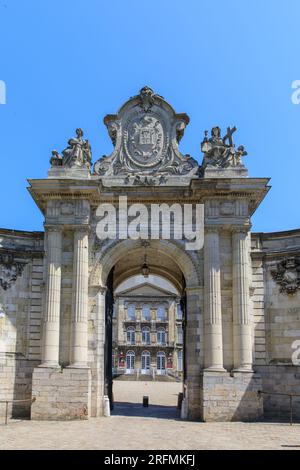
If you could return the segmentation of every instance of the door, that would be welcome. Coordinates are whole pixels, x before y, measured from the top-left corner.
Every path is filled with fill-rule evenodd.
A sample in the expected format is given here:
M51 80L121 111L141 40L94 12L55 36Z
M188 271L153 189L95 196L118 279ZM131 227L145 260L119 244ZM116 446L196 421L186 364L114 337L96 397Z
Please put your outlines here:
M150 372L150 353L148 352L144 352L142 353L141 362L142 363L141 372L143 374L149 374Z
M165 353L161 352L157 354L157 374L160 375L165 375L166 371L166 362Z
M134 372L135 362L135 356L134 352L130 351L129 351L126 356L126 373L129 374L130 374Z

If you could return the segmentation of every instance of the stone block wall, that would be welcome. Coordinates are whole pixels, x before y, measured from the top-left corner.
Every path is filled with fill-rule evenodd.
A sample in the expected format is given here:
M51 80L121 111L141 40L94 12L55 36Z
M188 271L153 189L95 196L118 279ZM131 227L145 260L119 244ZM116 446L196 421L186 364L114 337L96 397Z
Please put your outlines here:
M24 400L31 399L32 372L34 368L40 361L41 324L43 287L43 234L38 232L22 232L0 229L0 254L2 258L2 273L0 289L0 400ZM19 404L9 404L9 416L15 416L30 417L30 402ZM22 267L21 271L15 279L13 275L15 271L16 263L20 263ZM5 415L5 404L0 404L0 416ZM4 284L8 280L8 285Z
M33 370L38 364L38 362L30 360L16 358L14 355L5 354L0 356L0 401L9 400L8 415L10 417L18 417L29 418L30 416L32 385L32 376ZM5 416L6 403L0 403L0 418ZM29 400L23 403L12 403L13 400Z
M262 419L263 415L263 400L259 397L258 392L262 386L260 374L245 373L211 372L206 371L201 375L201 381L202 417L203 421L253 421Z
M262 375L262 391L287 394L300 394L300 349L298 345L299 354L294 359L298 360L298 364L291 358L297 349L295 342L299 341L300 346L300 289L289 295L280 283L275 280L271 272L277 269L278 264L285 260L300 256L300 229L285 232L258 234L252 234L252 256L254 291L253 299L255 316L255 369ZM289 419L289 397L282 395L263 395L264 413L267 418ZM293 411L295 420L300 420L300 398L293 398ZM287 280L292 279L293 271L287 274Z
M267 392L275 392L275 395L263 394L264 416L266 419L271 418L286 420L290 420L290 405L288 396L280 395L276 395L277 393L292 394L296 394L300 395L300 366L286 365L267 365L263 366L258 366L257 369L262 377L262 389ZM293 397L293 412L294 420L298 422L300 421L300 397Z
M91 414L91 371L87 369L68 368L62 369L57 369L38 367L33 371L32 384L33 391L32 396L35 400L32 405L31 410L31 419L38 420L62 420L87 419Z

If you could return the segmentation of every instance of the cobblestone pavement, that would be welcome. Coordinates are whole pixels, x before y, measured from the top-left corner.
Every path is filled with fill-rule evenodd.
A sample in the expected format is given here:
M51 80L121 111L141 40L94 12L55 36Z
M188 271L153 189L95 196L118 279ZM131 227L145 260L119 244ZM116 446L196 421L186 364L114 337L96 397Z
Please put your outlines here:
M122 449L170 450L221 449L296 449L300 444L300 424L291 425L279 423L208 423L188 422L179 420L175 406L180 385L176 383L155 383L115 382L114 391L116 403L114 415L109 418L94 418L87 421L57 422L17 421L12 419L7 426L0 424L0 449ZM149 394L150 408L142 408L141 401L143 394Z

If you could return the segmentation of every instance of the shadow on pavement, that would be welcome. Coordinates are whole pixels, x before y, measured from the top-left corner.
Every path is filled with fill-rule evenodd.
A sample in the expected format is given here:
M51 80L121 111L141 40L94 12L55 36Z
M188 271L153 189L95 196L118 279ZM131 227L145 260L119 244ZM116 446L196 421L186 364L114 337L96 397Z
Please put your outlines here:
M180 420L180 413L175 406L151 405L144 407L141 403L119 402L115 402L113 411L111 413L112 416L122 416L143 417L147 417L163 419L167 419Z

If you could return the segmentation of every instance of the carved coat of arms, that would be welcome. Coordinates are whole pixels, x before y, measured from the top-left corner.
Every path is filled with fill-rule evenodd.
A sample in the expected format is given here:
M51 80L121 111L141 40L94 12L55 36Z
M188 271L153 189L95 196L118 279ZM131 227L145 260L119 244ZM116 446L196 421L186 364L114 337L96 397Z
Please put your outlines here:
M121 175L127 176L139 174L151 177L155 174L158 178L162 175L195 175L198 169L198 163L191 157L180 153L178 146L189 120L187 114L176 114L172 107L160 96L156 94L148 87L144 87L139 94L130 99L122 106L117 115L107 115L104 120L109 132L114 148L113 153L109 156L104 156L95 163L94 167L95 173L102 176Z
M140 165L145 166L156 164L161 154L163 146L163 128L159 121L153 117L145 115L137 122L135 121L130 127L128 133L130 137L127 145L128 155Z
M273 278L280 286L280 292L284 292L291 295L295 294L298 289L300 289L300 257L291 257L277 263L276 268L271 270L271 274Z
M15 261L13 255L9 253L0 254L0 285L5 291L16 281L17 277L21 275L25 264L20 262Z

